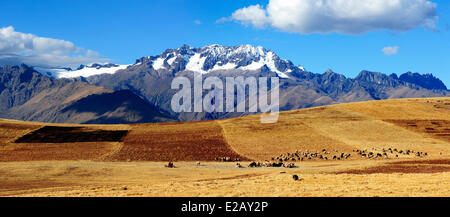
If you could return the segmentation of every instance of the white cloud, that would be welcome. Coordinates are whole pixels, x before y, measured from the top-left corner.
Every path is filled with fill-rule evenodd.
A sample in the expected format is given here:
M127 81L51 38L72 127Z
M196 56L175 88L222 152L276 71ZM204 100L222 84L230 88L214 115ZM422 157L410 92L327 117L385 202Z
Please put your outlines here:
M255 6L251 6L244 8L240 9L236 11L232 14L232 19L241 21L245 24L251 24L255 26L255 27L262 28L266 24L270 21L269 20L265 10L259 5L253 5Z
M266 8L259 5L255 5L243 8L236 11L232 14L230 18L223 18L218 21L234 20L246 24L251 24L257 27L262 27L268 25L285 32L289 32L305 34L316 33L329 33L334 32L346 34L360 34L378 30L407 31L421 26L434 30L437 19L436 3L426 0L317 0L270 0Z
M194 20L194 24L199 25L201 25L203 23L199 20Z
M109 59L100 58L98 53L94 51L85 49L78 47L71 42L57 39L41 37L35 35L18 32L11 26L8 27L0 28L0 64L19 64L23 63L35 66L58 67L74 67L82 64L98 62L105 62Z
M397 46L391 46L387 47L384 47L382 50L383 53L388 56L394 55L398 53L399 49L399 47Z

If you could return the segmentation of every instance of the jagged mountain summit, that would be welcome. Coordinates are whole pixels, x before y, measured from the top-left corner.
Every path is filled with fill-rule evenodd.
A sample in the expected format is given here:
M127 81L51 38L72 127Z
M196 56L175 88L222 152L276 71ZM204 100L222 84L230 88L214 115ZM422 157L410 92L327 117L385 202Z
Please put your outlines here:
M199 48L195 48L187 45L184 45L177 49L168 49L160 55L154 56L143 57L137 60L134 64L128 65L120 65L109 63L100 64L96 63L88 65L82 65L76 69L66 68L34 68L38 71L47 76L55 78L70 78L87 77L104 74L113 74L118 71L129 67L143 65L149 66L155 70L165 70L173 72L184 71L190 71L205 74L215 71L232 70L258 70L266 66L271 71L276 73L281 78L288 78L290 73L297 71L305 71L302 66L295 67L290 60L283 60L277 56L274 52L261 47L255 47L250 45L230 46L211 45Z
M139 114L140 121L154 120L144 115L146 108L153 108L152 113L159 117L158 121L173 119L180 121L189 121L219 119L246 115L251 113L230 113L222 112L208 113L204 112L196 113L192 112L180 113L173 112L171 108L171 100L177 90L171 90L171 83L176 76L185 76L192 80L195 74L201 74L204 79L209 76L217 76L224 81L226 77L248 76L259 77L280 77L280 111L333 104L351 102L399 98L440 97L449 95L447 88L439 79L429 74L407 73L397 76L396 74L388 75L378 72L363 70L354 78L348 78L343 75L330 70L320 74L307 71L301 66L294 65L291 61L282 59L272 51L264 48L249 45L229 46L211 45L199 48L184 45L176 49L168 49L160 55L138 58L134 64L127 65L105 64L92 64L72 69L57 69L47 70L36 68L45 77L50 77L51 82L64 82L88 85L87 90L96 87L112 91L128 90L117 94L104 93L91 96L86 93L83 97L88 99L78 98L82 103L71 102L78 107L72 106L71 115L76 116L78 112L95 112L93 107L85 108L79 106L87 106L93 102L110 102L111 107L118 107L112 103L115 99L128 105L124 96L130 96L133 100L134 105L140 105L138 111L134 110L132 115L123 110L117 111L108 111L107 114L119 114L128 118L126 124L134 121L129 118ZM10 92L15 90L10 89L6 92L0 88L2 102L9 103L16 100ZM60 113L55 113L53 117L40 117L39 121L70 121L71 119L57 117ZM20 85L29 86L34 86L41 82L50 82L42 78L31 84L25 82ZM28 114L39 107L39 103L35 99L33 107L27 107ZM35 116L20 115L14 116L26 120L35 120ZM61 99L59 92L54 91L49 99ZM99 117L94 120L82 120L85 122L100 123L104 120ZM0 82L0 87L5 86L9 78L4 76L4 80ZM102 106L98 112L103 115L107 106ZM118 122L122 119L115 119L111 116L109 120ZM20 97L26 103L29 98ZM249 104L247 108L254 106Z
M288 75L295 70L300 70L300 68L294 66L291 61L280 59L274 52L261 47L256 47L249 45L226 47L218 45L211 45L200 48L194 48L187 45L184 45L177 49L169 49L160 55L153 57L147 57L137 60L136 64L146 64L151 65L153 69L158 70L164 69L172 71L191 71L206 74L213 71L230 70L258 70L264 67L266 67L277 74L280 78L288 78Z
M428 74L422 75L418 73L406 72L408 73L402 74L399 78L399 80L410 83L429 89L443 90L447 90L446 86L442 81L431 74Z

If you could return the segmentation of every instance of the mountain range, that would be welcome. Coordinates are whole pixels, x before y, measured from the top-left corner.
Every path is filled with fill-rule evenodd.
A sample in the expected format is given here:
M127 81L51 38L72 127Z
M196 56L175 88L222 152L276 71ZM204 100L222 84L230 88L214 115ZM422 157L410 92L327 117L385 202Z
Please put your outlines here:
M131 123L205 120L226 118L246 115L251 113L174 113L171 108L171 100L176 91L171 89L171 81L178 76L184 76L193 79L194 74L202 74L203 78L214 76L221 78L239 76L271 77L276 76L280 78L280 111L333 104L351 102L399 98L442 97L450 93L443 82L431 74L423 74L407 72L399 76L395 74L388 75L378 72L362 71L353 79L329 70L322 74L310 72L288 60L281 59L273 51L260 47L255 47L250 45L230 46L211 45L199 48L184 45L177 49L169 49L159 55L139 58L132 65L98 64L82 65L76 69L64 68L42 68L24 65L18 66L0 66L0 118L5 118L31 121L77 123Z

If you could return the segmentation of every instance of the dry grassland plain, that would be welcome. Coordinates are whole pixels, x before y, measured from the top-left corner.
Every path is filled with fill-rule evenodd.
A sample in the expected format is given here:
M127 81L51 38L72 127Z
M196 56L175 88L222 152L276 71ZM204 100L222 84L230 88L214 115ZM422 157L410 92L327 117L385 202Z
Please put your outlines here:
M184 197L199 196L280 196L284 197L351 196L373 197L378 196L450 196L450 98L429 98L425 99L401 99L353 103L327 106L280 113L279 121L274 124L261 124L259 115L222 120L198 122L125 125L84 125L35 123L0 119L0 196L180 196ZM268 167L252 168L246 167L250 161L277 161L287 155L294 159L283 159L296 164L296 168L282 168ZM243 168L235 168L236 162L218 162L215 158L241 159ZM111 131L126 131L123 137L108 136ZM326 160L303 153L317 153L330 158ZM176 168L164 168L168 160L174 160ZM362 149L364 154L375 153L383 157L369 157L359 153ZM110 139L89 141L93 135ZM64 129L69 127L73 130L62 133L53 129ZM58 143L42 143L53 137ZM340 153L351 154L348 158L340 158ZM297 182L291 178L294 174L301 178Z

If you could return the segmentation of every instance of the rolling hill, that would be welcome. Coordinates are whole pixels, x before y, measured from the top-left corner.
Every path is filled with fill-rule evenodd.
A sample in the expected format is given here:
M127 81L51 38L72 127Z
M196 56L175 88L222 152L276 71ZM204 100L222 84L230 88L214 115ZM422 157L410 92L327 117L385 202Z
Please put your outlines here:
M293 153L298 150L303 151L314 151L329 150L350 153L356 149L378 150L392 148L426 153L431 157L449 156L450 152L450 98L428 98L424 99L402 99L353 103L327 106L284 112L280 114L279 122L272 124L261 124L259 115L211 121L176 123L169 123L118 125L96 125L50 124L4 120L0 121L0 161L61 160L129 161L166 161L170 160L183 161L213 161L218 157L240 158L242 160L267 160L285 153ZM15 143L16 140L45 126L81 127L83 132L95 132L101 130L127 130L127 135L116 141L71 142L70 132L63 135L67 142L59 143L41 143L38 139L30 143ZM350 159L361 160L361 156L353 155ZM414 158L414 156L402 155L398 158ZM59 136L51 132L47 136Z

